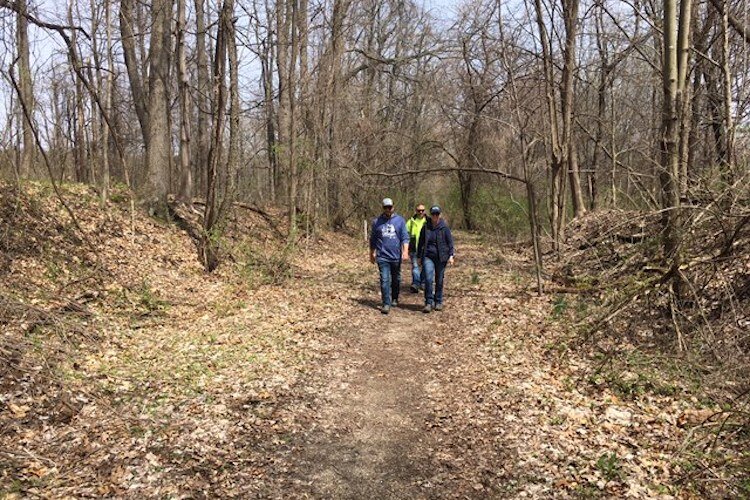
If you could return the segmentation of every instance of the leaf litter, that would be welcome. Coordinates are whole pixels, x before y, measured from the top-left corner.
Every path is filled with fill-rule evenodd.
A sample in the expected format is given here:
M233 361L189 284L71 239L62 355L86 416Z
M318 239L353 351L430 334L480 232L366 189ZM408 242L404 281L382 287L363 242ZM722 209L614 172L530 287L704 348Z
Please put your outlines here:
M419 296L406 295L388 318L378 313L377 271L366 262L363 242L337 234L301 244L289 267L293 280L253 280L240 252L210 276L202 272L188 237L173 226L130 212L126 192L117 194L126 200L99 211L93 193L80 186L65 186L79 221L96 248L86 248L42 185L32 185L19 196L3 185L0 201L6 216L0 289L2 378L0 389L0 489L4 497L234 497L238 498L349 497L366 492L401 498L578 497L670 498L691 495L678 484L684 470L674 463L692 430L713 416L687 394L644 393L630 398L590 380L596 357L572 348L569 328L556 318L553 300L533 294L526 253L507 248L488 251L476 236L458 233L458 265L447 272L446 311L422 316ZM284 244L265 219L243 212L227 245L239 249L249 235L282 253Z

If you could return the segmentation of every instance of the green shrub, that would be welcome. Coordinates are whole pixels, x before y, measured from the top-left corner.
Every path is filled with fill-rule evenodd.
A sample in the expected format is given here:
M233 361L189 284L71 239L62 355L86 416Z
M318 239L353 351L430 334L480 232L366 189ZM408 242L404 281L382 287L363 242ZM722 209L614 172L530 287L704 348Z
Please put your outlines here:
M597 460L596 465L597 468L605 479L609 481L621 480L623 475L620 462L615 451L609 454L605 453Z

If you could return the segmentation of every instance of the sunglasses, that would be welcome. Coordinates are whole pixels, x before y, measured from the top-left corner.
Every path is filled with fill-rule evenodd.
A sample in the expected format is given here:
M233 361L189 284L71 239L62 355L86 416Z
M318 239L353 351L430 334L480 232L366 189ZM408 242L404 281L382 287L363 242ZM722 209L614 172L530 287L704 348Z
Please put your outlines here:
M383 209L388 210L394 209L393 208L393 206L383 206Z
M420 213L424 213L425 211L425 209L417 209L419 210L415 210Z

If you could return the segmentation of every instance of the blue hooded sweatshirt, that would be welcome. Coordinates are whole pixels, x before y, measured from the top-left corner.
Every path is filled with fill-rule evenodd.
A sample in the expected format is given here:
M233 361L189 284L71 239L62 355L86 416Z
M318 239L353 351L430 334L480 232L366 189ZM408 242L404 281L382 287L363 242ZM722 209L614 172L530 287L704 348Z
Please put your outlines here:
M370 250L377 250L377 261L394 262L400 262L402 254L402 245L409 243L409 236L404 218L397 214L393 214L388 218L382 213L373 223L370 239Z

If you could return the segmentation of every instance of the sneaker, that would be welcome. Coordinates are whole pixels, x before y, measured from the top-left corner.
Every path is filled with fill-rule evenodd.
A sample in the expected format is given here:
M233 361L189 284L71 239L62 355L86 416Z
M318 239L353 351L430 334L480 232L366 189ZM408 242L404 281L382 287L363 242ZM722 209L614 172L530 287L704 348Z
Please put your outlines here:
M435 311L442 311L444 306L443 305L442 303L438 303L440 304L436 304L434 308Z
M396 307L398 306L398 301L396 300L392 300L391 306L395 308Z
M384 314L388 314L390 310L390 306L388 305L383 305L381 308L381 313Z
M417 286L413 285L410 286L410 291L413 293L419 293L419 288Z
M422 312L425 313L429 313L431 312L433 308L431 304L426 304L423 309Z

